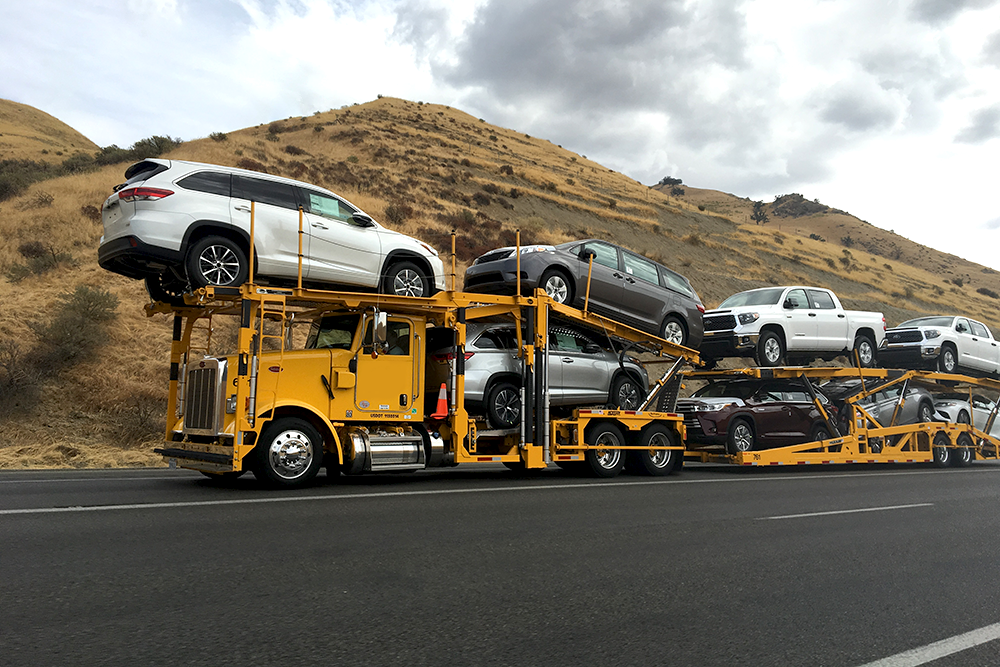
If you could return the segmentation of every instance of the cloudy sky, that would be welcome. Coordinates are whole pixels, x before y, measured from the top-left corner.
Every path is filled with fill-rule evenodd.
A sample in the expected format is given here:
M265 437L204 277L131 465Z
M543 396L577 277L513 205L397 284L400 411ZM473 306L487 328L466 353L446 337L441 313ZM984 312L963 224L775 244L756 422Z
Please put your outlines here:
M770 201L777 195L797 192L934 247L1000 268L1000 207L996 191L1000 162L1000 0L214 0L35 0L0 3L0 97L32 105L62 119L100 145L126 145L154 133L189 139L373 99L379 94L451 105L495 124L546 138L650 185L670 174L687 184Z

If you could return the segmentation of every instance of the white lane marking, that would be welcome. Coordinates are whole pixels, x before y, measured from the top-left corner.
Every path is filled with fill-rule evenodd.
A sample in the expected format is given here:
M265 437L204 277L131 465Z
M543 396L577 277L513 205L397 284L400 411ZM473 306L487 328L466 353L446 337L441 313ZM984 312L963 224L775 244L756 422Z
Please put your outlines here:
M799 518L825 516L858 513L884 511L934 506L933 503L921 503L915 504L877 507L828 511L796 514L764 517L760 517L756 520L775 520Z
M952 637L859 666L860 667L917 667L964 650L986 643L1000 639L1000 622L985 627Z
M585 488L600 489L617 489L630 486L675 485L805 480L903 475L947 474L954 472L961 474L971 474L972 470L964 469L959 471L922 471L866 473L845 473L821 475L814 474L756 477L700 479L665 479L634 482L604 482L576 483L541 486L509 486L478 489L450 489L313 496L258 497L254 498L207 501L183 501L164 503L153 503L13 509L0 510L0 516L11 515L150 509L292 502L347 500L355 498L390 498L394 497L553 490ZM1000 467L979 470L979 472L1000 472Z

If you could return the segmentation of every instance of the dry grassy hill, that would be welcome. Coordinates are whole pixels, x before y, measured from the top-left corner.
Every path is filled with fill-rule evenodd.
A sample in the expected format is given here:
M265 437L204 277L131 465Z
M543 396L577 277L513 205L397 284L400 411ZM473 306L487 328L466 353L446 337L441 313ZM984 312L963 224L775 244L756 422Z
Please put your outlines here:
M0 160L23 159L52 163L59 162L79 151L92 152L99 148L96 144L69 126L55 118L35 108L8 100L0 99Z
M998 276L970 263L973 285L942 282L951 276L925 260L936 251L924 248L922 259L907 263L909 248L897 260L870 253L860 244L847 249L826 230L823 241L811 239L805 222L759 227L744 222L749 203L729 195L685 187L685 196L674 196L646 186L547 141L493 125L447 106L385 98L368 103L279 121L184 143L164 157L242 166L316 183L342 194L387 225L448 250L450 229L458 230L459 277L468 261L483 251L511 241L514 229L521 229L524 242L557 242L584 237L603 237L643 252L687 275L710 308L735 291L763 285L802 282L835 288L849 307L884 310L891 325L921 312L951 311L961 302L962 311L995 325L995 299L975 291L981 285L1000 292ZM18 197L0 205L0 373L0 466L81 466L157 464L150 452L162 429L168 371L169 322L163 315L147 319L141 309L147 298L141 283L105 272L95 264L101 229L99 209L128 164L38 182ZM110 306L65 297L82 285L117 297L116 319L105 325L93 324ZM92 333L76 354L58 334L78 339L80 327ZM82 321L65 318L83 312Z

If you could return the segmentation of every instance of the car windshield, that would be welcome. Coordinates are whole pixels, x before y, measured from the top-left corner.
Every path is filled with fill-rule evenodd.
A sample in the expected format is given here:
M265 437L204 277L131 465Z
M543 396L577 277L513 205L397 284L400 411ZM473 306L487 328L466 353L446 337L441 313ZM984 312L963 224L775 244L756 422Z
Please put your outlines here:
M727 308L745 306L770 305L774 305L778 303L784 288L766 288L739 293L730 297L723 301L719 308Z
M950 316L933 316L931 317L926 317L918 318L906 321L899 325L897 328L926 326L945 327L950 327L954 318Z
M313 322L310 331L306 344L306 349L350 349L353 339L358 327L359 315L332 315Z
M746 399L750 397L758 387L758 384L744 381L733 381L729 382L720 382L712 383L696 391L692 396L694 398L735 398Z

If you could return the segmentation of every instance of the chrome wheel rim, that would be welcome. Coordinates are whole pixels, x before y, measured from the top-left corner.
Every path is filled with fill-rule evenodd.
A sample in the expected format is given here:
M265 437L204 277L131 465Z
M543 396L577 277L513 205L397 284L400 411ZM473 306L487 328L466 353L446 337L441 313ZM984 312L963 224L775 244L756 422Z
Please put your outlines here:
M640 399L638 386L631 382L624 382L619 389L616 398L616 404L619 409L626 410L634 410L638 407Z
M950 373L954 372L956 365L955 358L950 348L943 350L942 353L942 365L943 369L946 373Z
M612 470L617 467L622 457L622 451L619 449L595 449L594 453L597 464L602 468L606 470ZM619 447L622 445L616 435L610 432L603 432L597 439L594 444L595 447L605 446L606 447Z
M199 256L198 263L202 275L209 284L216 285L229 285L235 282L239 274L240 268L240 260L231 249L222 245L212 245L204 249Z
M423 296L424 292L424 287L422 277L416 271L407 268L397 273L393 279L393 291L395 295L418 297Z
M494 401L494 411L502 424L512 426L518 422L520 415L520 399L519 392L512 389L506 389L499 391Z
M933 414L930 408L925 405L920 407L920 422L930 422L933 418Z
M679 345L683 345L684 333L682 326L676 320L669 320L664 327L663 338L672 343Z
M293 480L304 475L312 463L315 454L313 444L303 432L293 429L289 429L278 434L271 442L268 449L268 462L271 469L280 477L287 480Z
M733 440L736 450L742 452L747 452L751 450L753 445L753 435L750 427L743 423L741 423L734 428L733 435Z
M546 281L544 287L546 294L558 303L565 303L568 296L568 286L565 280L560 275L552 275Z
M874 355L872 347L867 340L861 342L858 348L858 352L860 360L863 365L868 365L872 362Z
M766 340L764 344L764 355L766 360L770 363L776 363L779 361L781 354L780 344L776 338L771 337Z
M670 464L673 454L673 450L655 449L649 450L649 461L651 465L657 468L665 468ZM649 445L655 447L666 447L671 446L671 442L667 436L661 433L656 433L649 439Z
M830 434L826 430L821 428L817 430L814 436L814 441L822 441L830 439Z

